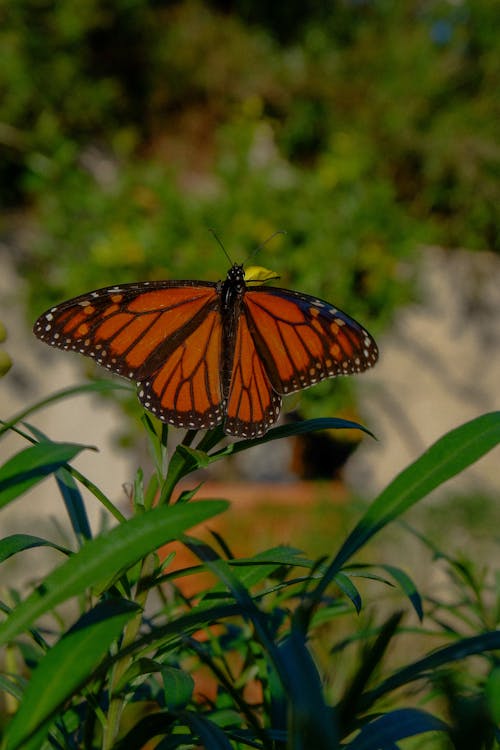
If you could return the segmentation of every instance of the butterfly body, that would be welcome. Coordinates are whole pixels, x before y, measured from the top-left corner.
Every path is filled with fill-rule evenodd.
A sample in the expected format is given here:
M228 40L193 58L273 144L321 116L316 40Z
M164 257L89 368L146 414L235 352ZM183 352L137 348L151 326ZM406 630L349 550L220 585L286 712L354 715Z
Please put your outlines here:
M357 322L325 301L295 291L246 283L243 265L234 264L223 281L159 281L120 285L97 290L65 302L44 313L35 323L34 332L37 337L55 347L77 351L96 360L102 366L137 383L139 397L144 407L166 422L188 429L208 429L224 422L225 433L239 437L253 438L263 434L278 420L283 395L306 388L326 378L363 371L376 363L378 352L374 339Z

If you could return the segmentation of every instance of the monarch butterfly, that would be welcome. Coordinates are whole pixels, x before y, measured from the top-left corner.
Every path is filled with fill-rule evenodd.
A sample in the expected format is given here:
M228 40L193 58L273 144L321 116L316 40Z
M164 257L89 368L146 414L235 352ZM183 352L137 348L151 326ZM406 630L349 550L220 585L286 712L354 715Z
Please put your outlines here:
M300 292L254 284L274 276L263 268L244 271L243 265L233 264L224 281L159 281L132 283L104 288L77 297L52 308L39 317L34 326L34 334L49 345L82 353L115 373L136 381L139 399L145 408L162 420L181 428L198 429L212 428L223 422L225 433L237 437L252 438L263 435L278 419L283 396L311 386L326 378L360 372L372 366L378 359L377 345L371 335L353 319L327 302Z

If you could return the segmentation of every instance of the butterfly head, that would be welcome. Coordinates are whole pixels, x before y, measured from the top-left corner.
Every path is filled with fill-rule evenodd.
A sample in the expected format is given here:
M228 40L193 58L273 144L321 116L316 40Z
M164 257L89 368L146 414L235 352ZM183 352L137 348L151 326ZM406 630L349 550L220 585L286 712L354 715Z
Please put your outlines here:
M245 273L243 268L243 264L237 264L235 263L229 270L227 274L227 280L233 289L238 293L242 293L246 287L245 280Z
M259 266L250 266L245 269L243 264L233 264L227 274L227 281L234 291L240 294L245 290L247 286L256 286L279 278L279 275L269 269Z

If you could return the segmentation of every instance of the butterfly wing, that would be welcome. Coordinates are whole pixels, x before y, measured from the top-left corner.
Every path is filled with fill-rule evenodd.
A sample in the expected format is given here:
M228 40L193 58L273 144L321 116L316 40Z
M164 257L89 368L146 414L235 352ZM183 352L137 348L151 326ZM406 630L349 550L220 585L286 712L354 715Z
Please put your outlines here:
M207 428L222 422L224 407L220 379L222 332L217 285L209 282L171 281L122 285L98 290L61 304L44 313L35 323L34 332L37 337L55 347L77 351L96 360L99 364L118 374L136 381L141 402L161 419L180 427Z
M73 299L49 310L36 321L34 331L38 338L55 347L77 351L96 360L99 364L118 374L137 381L140 402L161 419L180 427L202 429L214 427L226 417L225 431L234 436L251 438L264 434L280 415L281 395L299 390L329 377L363 371L377 362L378 352L374 340L356 321L323 300L288 290L264 287L251 287L231 313L231 324L224 334L221 313L221 286L210 282L174 281L137 283L105 288ZM225 371L227 361L232 361L230 376Z
M226 433L238 437L253 438L265 433L278 418L281 406L281 398L271 385L264 363L257 349L255 340L251 334L244 306L239 317L234 344L234 355L231 376L229 395L227 403L227 414L224 427Z
M352 318L323 300L293 291L278 288L258 287L246 292L244 299L245 313L250 333L273 389L280 394L292 393L330 377L361 372L374 365L378 358L378 350L374 340L367 331Z

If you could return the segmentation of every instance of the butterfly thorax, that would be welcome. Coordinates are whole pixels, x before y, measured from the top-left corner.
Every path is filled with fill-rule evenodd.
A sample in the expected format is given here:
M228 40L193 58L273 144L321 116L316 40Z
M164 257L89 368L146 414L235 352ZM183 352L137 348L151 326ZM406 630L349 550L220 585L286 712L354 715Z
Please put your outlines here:
M221 302L221 312L223 316L228 313L230 313L242 298L246 290L246 286L243 265L235 264L229 270L225 280L221 284L220 298Z

